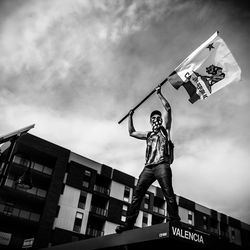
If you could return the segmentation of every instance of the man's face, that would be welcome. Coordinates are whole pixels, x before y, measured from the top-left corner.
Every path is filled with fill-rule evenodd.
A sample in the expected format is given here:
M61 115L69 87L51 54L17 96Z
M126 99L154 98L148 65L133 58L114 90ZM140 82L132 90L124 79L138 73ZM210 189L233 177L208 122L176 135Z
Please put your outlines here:
M157 130L162 124L162 119L160 115L156 114L151 117L150 122L152 126L153 131Z

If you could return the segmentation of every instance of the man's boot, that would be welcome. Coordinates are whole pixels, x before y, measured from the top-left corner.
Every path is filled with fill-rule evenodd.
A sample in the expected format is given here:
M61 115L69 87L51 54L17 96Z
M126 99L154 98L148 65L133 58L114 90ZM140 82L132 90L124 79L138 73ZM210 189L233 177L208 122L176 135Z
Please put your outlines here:
M126 219L126 221L124 225L117 226L115 231L117 232L115 233L122 233L124 231L130 230L134 228L134 225L136 220L136 216L128 216Z
M179 217L175 218L173 218L167 217L166 222L169 222L171 226L181 227L180 217L179 219Z
M116 229L115 230L117 234L118 232L118 234L128 230L134 229L132 228L134 227L127 224L123 225L121 225L116 227Z

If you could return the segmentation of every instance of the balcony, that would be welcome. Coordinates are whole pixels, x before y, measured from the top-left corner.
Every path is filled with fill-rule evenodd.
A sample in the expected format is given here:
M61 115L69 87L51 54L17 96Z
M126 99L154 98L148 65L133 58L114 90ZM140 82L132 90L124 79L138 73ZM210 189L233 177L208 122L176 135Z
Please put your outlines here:
M161 208L154 206L153 209L154 212L162 215L165 216L165 210Z
M95 191L102 194L109 195L110 193L110 189L108 189L108 188L96 185L94 185L94 191Z
M108 213L107 209L102 208L94 206L91 206L91 207L90 211L95 214L106 217L107 215L107 211Z
M8 204L0 203L0 214L7 216L14 217L31 221L35 222L39 222L40 218L40 214L33 212L22 209L17 208L12 205L13 204Z
M104 231L96 229L89 227L87 227L86 234L90 236L95 237L103 236L104 235Z
M34 197L38 197L44 199L46 198L47 192L46 190L35 187L31 187L33 188L27 190L19 188L15 185L15 182L13 178L9 176L6 181L5 186L6 186L13 189L13 190L17 190L24 193L28 193L34 196Z
M81 226L77 225L74 225L73 230L75 232L80 233L81 229Z
M31 169L36 170L34 171L42 173L47 176L51 176L53 174L53 170L50 168L44 165L32 161L31 165ZM23 167L28 167L28 160L19 156L15 155L13 159L13 163L14 163Z

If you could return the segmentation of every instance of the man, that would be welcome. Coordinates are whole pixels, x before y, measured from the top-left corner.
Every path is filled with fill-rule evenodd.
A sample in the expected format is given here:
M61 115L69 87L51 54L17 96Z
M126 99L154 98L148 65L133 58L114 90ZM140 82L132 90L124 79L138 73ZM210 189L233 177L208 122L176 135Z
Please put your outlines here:
M147 144L146 153L146 161L145 166L139 177L137 185L134 191L131 204L127 213L125 225L121 225L116 228L117 233L132 229L139 213L140 205L146 192L152 183L156 180L158 180L167 203L168 216L169 216L168 220L173 223L179 223L180 219L178 212L178 208L172 185L172 174L170 166L171 162L169 150L170 132L172 119L171 114L171 106L161 93L161 87L157 87L156 92L164 108L164 121L163 121L161 112L157 110L153 111L150 116L150 122L153 130L149 132L140 132L135 130L133 123L133 110L131 110L129 114L128 125L129 135L137 139L146 140Z

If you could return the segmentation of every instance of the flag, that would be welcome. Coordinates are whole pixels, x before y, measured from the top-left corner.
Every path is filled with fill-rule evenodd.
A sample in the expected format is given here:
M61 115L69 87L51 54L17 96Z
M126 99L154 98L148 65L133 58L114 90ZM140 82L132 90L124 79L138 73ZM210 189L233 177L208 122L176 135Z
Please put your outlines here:
M223 40L223 39L218 36L218 32L215 32L209 39L202 44L185 59L169 76L169 81L177 90L181 85L185 88L188 93L190 97L189 101L193 103L200 99L205 99L212 94L216 92L227 85L233 82L239 81L241 77L241 70L233 56L231 52Z

